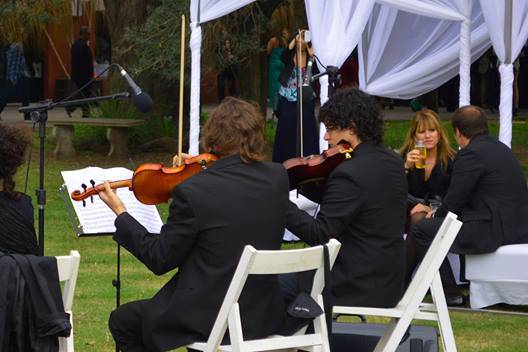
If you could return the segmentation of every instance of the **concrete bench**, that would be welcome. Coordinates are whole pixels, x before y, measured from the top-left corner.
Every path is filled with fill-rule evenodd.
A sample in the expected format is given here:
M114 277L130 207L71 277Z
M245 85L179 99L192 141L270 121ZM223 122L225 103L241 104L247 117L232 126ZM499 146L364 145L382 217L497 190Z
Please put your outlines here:
M56 141L56 146L54 153L57 158L66 157L70 157L76 154L73 142L74 138L74 126L79 125L100 126L107 127L107 132L106 137L110 144L110 149L107 157L113 157L120 158L129 156L128 145L127 146L128 134L127 128L142 125L146 121L139 119L122 119L100 118L77 118L61 117L48 120L48 125L54 126L54 134Z

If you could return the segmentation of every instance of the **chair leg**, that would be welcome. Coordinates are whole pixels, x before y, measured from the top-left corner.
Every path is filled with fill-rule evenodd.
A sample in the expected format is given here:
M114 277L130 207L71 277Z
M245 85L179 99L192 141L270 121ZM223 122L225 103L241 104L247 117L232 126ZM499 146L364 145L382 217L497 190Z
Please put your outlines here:
M399 345L404 335L412 320L412 315L408 316L403 316L400 318L393 318L389 324L383 335L376 346L374 352L394 352Z
M326 323L326 311L314 320L314 329L315 333L321 335L321 344L320 349L314 346L314 351L330 352L329 339L328 331ZM323 299L320 293L317 298L317 302L320 307L324 307Z
M243 336L241 324L240 314L239 307L238 303L235 303L231 309L228 318L228 325L232 350L234 352L241 352L242 350Z
M440 276L438 272L432 282L431 288L431 292L433 301L436 307L438 318L438 323L445 352L456 352L457 350L448 310Z

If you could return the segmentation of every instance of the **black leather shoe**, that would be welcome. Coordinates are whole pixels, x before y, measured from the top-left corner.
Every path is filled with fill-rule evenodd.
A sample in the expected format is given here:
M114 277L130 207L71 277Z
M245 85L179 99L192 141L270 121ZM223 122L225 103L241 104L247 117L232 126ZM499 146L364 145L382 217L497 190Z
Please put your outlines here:
M464 297L461 295L456 295L452 296L446 296L446 301L448 306L460 306L464 305Z

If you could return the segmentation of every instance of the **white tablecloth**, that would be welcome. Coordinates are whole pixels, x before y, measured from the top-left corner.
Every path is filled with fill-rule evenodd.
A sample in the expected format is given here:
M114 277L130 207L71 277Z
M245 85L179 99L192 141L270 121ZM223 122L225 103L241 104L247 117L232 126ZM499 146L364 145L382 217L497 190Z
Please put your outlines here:
M505 303L515 305L528 305L528 244L502 246L494 253L475 255L466 255L466 277L470 282L470 300L472 308L480 308L500 303Z

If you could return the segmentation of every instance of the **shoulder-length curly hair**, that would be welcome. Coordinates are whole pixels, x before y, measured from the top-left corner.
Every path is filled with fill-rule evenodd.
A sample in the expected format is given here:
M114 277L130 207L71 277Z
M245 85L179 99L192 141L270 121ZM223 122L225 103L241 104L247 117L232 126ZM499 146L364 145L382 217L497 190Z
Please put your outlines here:
M219 106L212 111L208 120L204 126L202 131L201 142L202 148L206 151L214 153L222 156L238 154L244 163L249 163L264 160L265 154L266 140L264 134L264 119L255 106L243 100L232 97L226 97Z
M3 191L11 198L16 199L20 197L20 193L15 191L15 183L13 178L18 168L24 161L25 151L30 141L28 134L19 127L7 126L0 123L0 179L2 183Z
M442 169L447 170L448 162L454 158L454 152L450 145L447 133L440 122L438 114L432 110L428 109L422 109L415 114L411 121L409 130L408 131L403 145L400 149L400 153L403 157L414 148L416 136L416 132L423 131L427 129L433 129L437 131L439 138L436 151L436 160L439 162Z
M371 142L375 144L380 144L383 142L384 124L383 118L380 107L375 98L355 88L348 88L339 91L324 104L320 110L320 119L325 125L327 129L331 129L335 128L342 129L352 129L362 142Z

